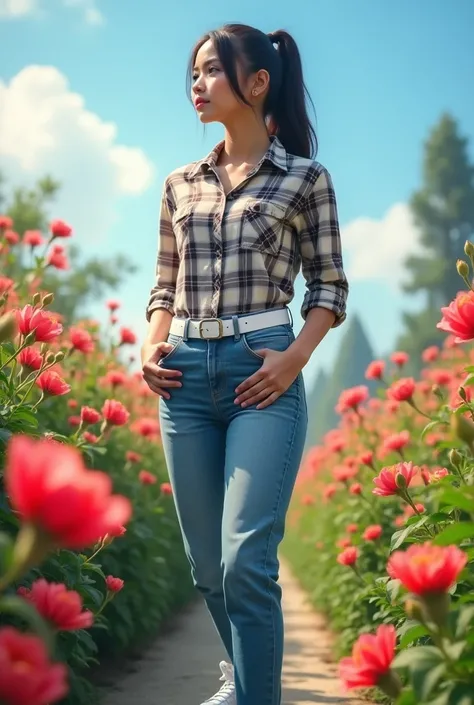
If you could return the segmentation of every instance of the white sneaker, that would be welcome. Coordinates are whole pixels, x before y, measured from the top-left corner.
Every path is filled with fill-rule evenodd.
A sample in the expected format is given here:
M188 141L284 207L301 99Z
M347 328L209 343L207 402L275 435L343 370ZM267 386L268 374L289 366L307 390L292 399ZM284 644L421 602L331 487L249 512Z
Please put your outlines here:
M236 701L234 677L234 669L232 665L222 660L219 665L222 673L220 680L225 682L223 685L215 695L205 701L200 705L236 705Z

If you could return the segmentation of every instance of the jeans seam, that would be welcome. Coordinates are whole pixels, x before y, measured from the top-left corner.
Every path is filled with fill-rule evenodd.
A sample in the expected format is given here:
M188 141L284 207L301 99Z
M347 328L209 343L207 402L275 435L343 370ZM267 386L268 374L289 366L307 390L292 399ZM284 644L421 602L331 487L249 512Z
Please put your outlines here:
M280 487L274 514L273 522L269 534L264 562L264 569L267 580L267 593L270 598L270 588L271 580L267 568L267 564L271 541L278 515L278 510L280 505L283 487L290 463L291 455L296 435L297 428L301 413L301 405L300 382L299 379L297 383L298 389L298 406L292 433L290 440L287 458L281 479ZM273 603L271 600L271 614L273 641L273 661L271 679L273 684L274 675L276 667L275 661L276 653L275 637L274 614Z

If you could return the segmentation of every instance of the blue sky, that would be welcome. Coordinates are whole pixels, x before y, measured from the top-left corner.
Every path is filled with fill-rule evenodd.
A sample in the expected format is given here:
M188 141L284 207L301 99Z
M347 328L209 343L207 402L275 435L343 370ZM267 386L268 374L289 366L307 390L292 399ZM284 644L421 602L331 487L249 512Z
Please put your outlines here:
M403 0L393 3L370 0L305 0L233 3L220 1L163 3L147 0L23 0L23 16L18 13L19 0L0 0L0 40L2 48L0 107L7 105L7 128L0 137L0 165L13 183L27 183L47 169L65 183L54 214L76 225L76 237L87 253L125 252L140 270L115 294L124 302L123 321L144 333L143 312L153 280L160 189L167 172L207 153L223 134L219 125L202 129L185 94L185 69L191 46L203 32L230 20L252 24L267 32L282 27L294 34L302 53L307 83L316 106L320 148L318 159L331 171L337 192L346 264L351 283L349 316L355 312L361 315L377 355L390 350L400 329L401 311L418 305L400 292L402 256L416 247L416 234L405 204L421 180L422 144L443 111L448 110L458 119L462 133L474 141L474 114L472 28L474 24L474 2L458 0L450 6L441 0ZM319 366L329 367L345 327L329 333L304 372L309 383ZM297 329L303 324L298 313L304 285L299 280L292 308Z

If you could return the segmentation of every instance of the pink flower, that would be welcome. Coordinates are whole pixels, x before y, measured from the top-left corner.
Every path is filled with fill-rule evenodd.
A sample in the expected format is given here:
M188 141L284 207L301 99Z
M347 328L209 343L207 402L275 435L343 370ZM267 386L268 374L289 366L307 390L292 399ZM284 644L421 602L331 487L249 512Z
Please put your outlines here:
M377 685L380 679L388 673L395 656L396 638L396 631L394 625L384 625L378 627L375 635L367 634L361 635L353 647L352 656L341 660L339 666L339 674L347 689L372 687Z
M141 470L139 474L139 479L142 484L147 485L156 484L157 480L156 476L149 472L145 470Z
M40 615L57 629L61 631L70 630L86 629L92 626L94 619L93 613L87 610L83 611L83 604L81 596L75 590L68 590L65 584L49 583L43 578L39 578L33 583L30 592L23 597L35 606Z
M342 551L337 557L337 562L344 566L351 566L355 564L357 560L359 553L356 547L350 546Z
M370 363L367 368L365 374L366 379L382 379L384 374L385 366L385 362L377 360Z
M368 541L374 541L378 539L382 534L382 526L378 525L369 525L365 530L363 534L363 538Z
M17 435L10 440L7 447L7 459L5 473L5 485L13 508L20 514L22 521L34 525L56 545L73 549L81 549L95 542L107 533L126 523L131 515L131 503L126 497L111 494L112 486L110 477L104 472L86 470L81 454L75 448L63 445L55 441L43 439L36 441L25 436Z
M42 367L43 359L40 353L36 348L32 347L27 347L20 352L18 356L18 360L21 366L35 371L39 370Z
M436 546L428 542L424 544L414 544L405 551L395 551L390 558L387 565L387 572L391 578L400 580L406 589L417 595L445 592L455 583L460 573L467 563L468 558L467 554L454 545L446 546Z
M62 325L58 323L49 315L40 309L36 309L32 306L28 304L21 310L16 311L17 322L20 333L25 336L34 331L36 342L49 342L57 337L61 334L63 329Z
M29 230L24 233L23 242L25 245L29 245L33 248L44 244L44 239L40 231L36 230Z
M419 470L418 466L414 466L412 462L402 462L395 465L383 468L379 474L373 481L377 487L371 493L381 496L388 496L400 494L400 491L408 487L415 475Z
M392 353L390 357L390 360L395 364L400 367L404 366L408 361L409 359L409 355L405 352L397 351L393 353Z
M474 291L464 291L457 294L454 300L446 307L441 308L442 320L438 323L436 327L441 330L454 335L454 344L463 343L474 339Z
M164 482L160 485L161 494L171 496L172 494L172 487L170 483Z
M393 383L386 393L392 399L399 402L406 401L410 401L414 393L416 385L414 378L402 378Z
M102 414L108 425L119 426L126 424L129 418L130 414L120 401L109 399L105 401L105 402L102 408Z
M45 395L54 396L58 396L66 394L70 392L71 388L60 376L58 373L52 370L46 370L39 375L35 382L40 389L44 392Z
M89 332L83 329L76 327L71 327L69 330L69 339L71 344L74 349L79 351L83 353L88 353L94 351L94 342Z
M81 410L81 418L84 423L91 424L95 424L99 422L101 417L99 412L92 408L87 406L83 406Z
M354 483L349 487L349 492L354 495L358 495L362 494L363 488L361 484L362 483Z
M64 698L68 691L67 678L67 667L63 664L50 662L45 644L39 637L22 633L11 627L2 627L0 631L0 701L5 705L48 705L55 703Z
M72 228L62 220L54 220L50 225L50 230L53 237L57 237L66 238L72 235Z
M13 219L8 216L4 215L0 215L0 230L4 230L11 229L13 226Z
M122 579L109 575L106 579L106 586L108 591L115 593L119 592L124 586L124 582Z
M336 409L340 413L350 410L357 410L360 404L367 400L369 393L368 389L365 385L361 385L343 391L340 395Z
M122 327L120 331L120 340L121 344L135 344L137 340L135 333L131 329L126 327Z

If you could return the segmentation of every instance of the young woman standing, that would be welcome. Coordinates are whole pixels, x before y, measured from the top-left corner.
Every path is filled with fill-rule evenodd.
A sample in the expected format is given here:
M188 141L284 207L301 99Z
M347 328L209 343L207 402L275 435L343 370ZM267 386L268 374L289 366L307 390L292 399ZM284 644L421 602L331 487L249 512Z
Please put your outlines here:
M164 451L185 546L196 588L202 593L231 663L221 662L223 687L206 702L212 705L280 705L283 637L277 550L284 533L285 518L302 455L307 425L307 410L301 370L329 329L344 321L348 286L343 270L336 204L331 178L326 169L314 159L316 138L307 115L301 63L295 41L284 30L265 34L245 25L230 25L204 35L193 50L190 68L191 96L202 123L221 122L225 129L224 139L206 158L176 170L166 179L161 207L157 275L147 308L149 331L142 349L143 374L150 388L160 396L160 420ZM301 267L307 287L300 311L306 323L295 340L288 306L294 295L294 281Z

